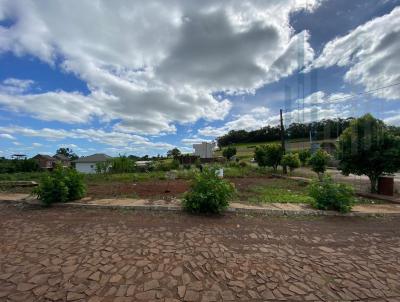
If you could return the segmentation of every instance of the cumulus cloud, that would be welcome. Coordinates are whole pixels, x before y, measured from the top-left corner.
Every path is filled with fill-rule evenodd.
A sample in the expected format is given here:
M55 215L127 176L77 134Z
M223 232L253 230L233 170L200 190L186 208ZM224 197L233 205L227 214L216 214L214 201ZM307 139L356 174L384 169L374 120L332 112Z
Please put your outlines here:
M214 98L215 93L222 91L233 94L253 92L257 88L291 74L311 61L314 53L308 42L309 37L307 31L295 35L289 23L290 13L304 9L311 11L320 4L318 0L241 1L237 0L215 1L185 1L181 0L163 1L39 1L5 0L0 3L0 18L14 20L10 27L0 27L0 52L12 52L17 55L32 55L49 64L74 74L88 84L90 95L57 91L35 94L9 95L4 89L0 97L0 104L14 110L27 113L39 119L78 123L88 122L93 116L105 121L115 121L115 131L142 134L172 133L176 131L175 123L191 123L203 118L209 121L225 119L232 106L229 100ZM298 64L297 55L299 44L304 51L304 62Z
M227 133L232 130L245 130L249 131L261 128L271 123L271 117L268 108L262 107L257 107L252 109L250 113L242 115L236 116L236 118L228 122L224 125L220 127L216 127L208 126L204 128L197 130L200 135L211 137L217 137Z
M81 129L79 128L70 130L45 128L39 129L35 129L17 126L9 126L7 127L0 127L0 131L6 134L13 134L31 137L36 137L43 138L50 141L56 141L66 139L83 139L88 141L111 146L117 150L123 150L130 148L131 150L143 148L160 149L165 150L174 146L170 144L161 142L154 142L144 137L137 135L112 131L109 132L101 129Z
M364 86L366 90L373 90L379 87L389 86L391 84L400 82L400 55L400 7L396 7L391 13L374 19L358 27L345 36L336 38L328 43L324 48L322 53L315 61L312 65L312 68L325 68L333 66L349 67L344 79L350 83L359 84ZM400 85L396 85L382 90L376 91L373 95L390 100L398 100L400 97Z

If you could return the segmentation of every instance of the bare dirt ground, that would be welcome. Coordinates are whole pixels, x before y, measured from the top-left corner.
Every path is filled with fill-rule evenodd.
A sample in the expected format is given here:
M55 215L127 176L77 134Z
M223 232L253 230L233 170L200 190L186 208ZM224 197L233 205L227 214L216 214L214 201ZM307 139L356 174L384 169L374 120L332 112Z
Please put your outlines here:
M0 210L0 301L278 301L400 301L400 220L392 218L300 218L296 219L226 215L221 217L202 217L168 213L160 214L126 211L25 208L2 204Z
M112 183L90 184L88 186L88 190L87 197L98 198L127 197L152 198L159 198L164 199L181 197L189 188L190 182L186 180L173 180L169 181L165 180L153 180L155 181L150 181L131 183ZM246 190L252 187L262 185L268 185L271 181L272 177L266 176L264 177L227 178L227 180L233 182L238 190Z
M163 180L154 180L152 181L125 183L120 182L116 183L108 182L110 183L92 184L88 185L88 189L87 196L94 198L108 198L124 196L127 197L152 198L168 198L179 197L189 189L189 182L184 180L175 180L171 181Z

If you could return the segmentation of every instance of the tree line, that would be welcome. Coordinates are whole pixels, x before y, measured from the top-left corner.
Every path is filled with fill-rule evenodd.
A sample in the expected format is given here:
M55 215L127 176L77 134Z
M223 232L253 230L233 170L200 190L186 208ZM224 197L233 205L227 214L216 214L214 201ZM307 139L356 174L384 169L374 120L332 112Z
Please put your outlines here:
M285 130L286 138L293 139L309 139L311 133L313 140L330 139L335 139L341 135L344 130L348 127L354 118L350 117L345 119L340 118L334 119L326 119L319 121L308 123L291 123ZM217 139L218 145L221 148L232 144L243 143L255 143L276 141L280 140L280 126L267 126L260 129L251 131L241 130L232 130Z

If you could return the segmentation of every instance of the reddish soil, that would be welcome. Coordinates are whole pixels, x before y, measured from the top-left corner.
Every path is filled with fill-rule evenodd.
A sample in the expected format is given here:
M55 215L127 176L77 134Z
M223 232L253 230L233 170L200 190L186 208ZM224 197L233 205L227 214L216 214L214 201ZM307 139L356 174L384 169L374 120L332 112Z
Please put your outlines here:
M190 182L186 180L174 180L170 181L164 180L153 180L155 181L136 182L128 183L116 182L112 183L90 184L88 186L88 196L94 198L130 197L149 198L158 198L165 199L178 198L189 189ZM263 177L230 178L228 180L235 184L236 188L241 191L244 191L255 186L266 185L270 183L271 177L266 176Z
M175 180L173 181L161 180L152 181L129 183L113 183L91 184L88 187L88 196L95 198L126 197L153 198L160 198L165 199L179 197L189 189L189 182L184 180Z

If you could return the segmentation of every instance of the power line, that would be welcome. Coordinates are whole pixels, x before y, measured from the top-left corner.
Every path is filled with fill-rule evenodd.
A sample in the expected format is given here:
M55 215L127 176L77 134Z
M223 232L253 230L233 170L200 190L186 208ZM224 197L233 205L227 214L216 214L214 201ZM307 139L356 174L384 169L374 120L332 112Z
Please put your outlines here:
M349 96L339 98L331 99L324 102L326 103L333 103L339 100L342 100L349 99L364 95L371 94L377 91L384 89L389 88L400 85L400 82L396 83L394 83L390 85L379 87L372 90L367 91L359 93ZM335 93L330 93L331 95Z

